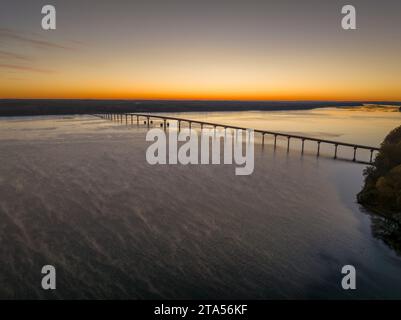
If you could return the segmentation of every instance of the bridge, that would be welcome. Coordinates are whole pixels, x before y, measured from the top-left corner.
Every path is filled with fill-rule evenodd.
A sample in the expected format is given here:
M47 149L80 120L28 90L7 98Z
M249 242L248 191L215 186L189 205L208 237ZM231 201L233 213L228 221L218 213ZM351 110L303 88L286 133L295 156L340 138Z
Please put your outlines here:
M264 130L252 129L255 133L261 134L262 138L262 147L265 143L265 135L269 135L274 137L274 149L277 145L277 138L282 137L287 139L287 153L290 149L290 143L292 139L297 139L301 141L301 153L304 154L304 148L306 140L316 143L316 156L320 157L320 148L321 144L328 144L333 146L333 159L338 159L337 155L339 147L351 148L353 151L353 156L352 161L370 164L373 163L374 157L374 153L379 151L380 148L363 145L330 140L316 138L279 132L268 131ZM161 127L167 128L170 124L166 121L178 121L178 130L181 130L181 123L187 123L189 128L192 128L192 124L199 124L202 131L204 126L210 126L216 128L243 130L248 130L251 128L247 128L224 124L213 123L204 121L167 116L151 114L135 113L106 113L102 114L93 114L94 116L122 123L125 121L126 124L134 124L134 118L137 125L139 125L142 120L149 128L152 123L152 119L157 119L162 121ZM370 157L369 162L365 161L357 160L357 151L360 149L370 151Z

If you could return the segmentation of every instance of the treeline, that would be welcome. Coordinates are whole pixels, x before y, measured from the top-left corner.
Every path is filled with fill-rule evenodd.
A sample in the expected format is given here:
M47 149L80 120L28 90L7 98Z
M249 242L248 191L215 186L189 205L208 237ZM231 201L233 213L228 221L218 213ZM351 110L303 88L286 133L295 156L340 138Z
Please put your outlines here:
M223 111L275 110L299 110L323 107L354 106L359 106L364 102L354 102L344 101L340 102L326 101L227 101L179 100L48 100L37 99L31 100L9 99L0 100L0 116L52 115L85 114L115 112L115 113L136 112L187 112L192 111L196 112ZM378 101L378 103L391 103Z
M365 184L362 190L357 196L358 202L370 209L383 215L395 218L401 223L401 126L391 131L382 143L379 153L372 166L367 167L364 172L365 180Z

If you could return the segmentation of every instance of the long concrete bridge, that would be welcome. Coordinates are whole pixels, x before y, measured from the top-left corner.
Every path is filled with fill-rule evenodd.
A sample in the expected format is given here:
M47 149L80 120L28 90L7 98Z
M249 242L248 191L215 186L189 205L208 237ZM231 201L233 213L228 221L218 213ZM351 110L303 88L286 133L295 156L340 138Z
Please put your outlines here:
M316 154L318 158L320 155L320 144L328 144L333 146L333 158L338 159L337 155L339 146L353 149L353 155L352 162L372 163L374 159L374 153L379 151L379 148L369 146L322 139L298 135L262 130L253 129L254 132L262 135L262 147L265 142L265 135L270 135L274 137L274 146L276 149L277 141L277 137L283 137L287 139L287 151L290 151L290 143L291 139L297 139L302 141L301 152L303 154L306 141L316 142ZM142 120L148 127L153 123L152 119L158 119L164 122L160 125L166 129L169 125L168 121L178 121L178 130L181 130L181 123L187 123L189 128L191 128L193 124L198 124L202 130L204 126L211 126L215 128L220 127L224 129L247 130L251 128L247 128L224 124L213 123L199 120L186 119L175 117L151 114L135 113L107 113L103 114L94 114L94 116L119 122L129 124L129 123L134 124L134 118L137 125L139 125ZM365 161L357 160L357 151L360 149L370 151L370 158L369 162Z

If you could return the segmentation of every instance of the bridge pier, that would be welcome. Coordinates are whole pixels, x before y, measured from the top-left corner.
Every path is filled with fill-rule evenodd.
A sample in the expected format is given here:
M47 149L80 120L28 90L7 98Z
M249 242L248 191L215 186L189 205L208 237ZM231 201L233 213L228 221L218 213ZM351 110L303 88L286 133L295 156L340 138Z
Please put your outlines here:
M335 144L335 150L334 155L334 159L337 159L337 154L338 144Z
M275 133L274 138L274 148L276 149L277 140L277 136Z
M305 139L302 139L302 143L301 154L304 154L304 147Z
M317 153L317 157L321 156L320 155L320 143L322 142L319 141L317 142L318 146Z
M287 139L287 154L289 152L290 144L290 136L288 136Z
M354 149L353 160L351 161L355 162L356 160L356 155L357 147L354 147Z
M373 161L373 154L374 150L372 148L370 151L370 163L374 162Z

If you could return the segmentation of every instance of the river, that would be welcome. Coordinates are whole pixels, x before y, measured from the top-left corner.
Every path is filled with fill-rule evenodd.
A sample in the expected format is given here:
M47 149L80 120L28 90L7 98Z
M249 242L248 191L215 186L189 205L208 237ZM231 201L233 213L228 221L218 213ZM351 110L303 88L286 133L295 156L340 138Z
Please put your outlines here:
M364 164L332 159L330 149L323 149L319 159L314 154L314 144L303 157L295 144L288 154L284 147L273 148L268 139L263 149L259 143L255 147L255 170L251 176L236 176L232 165L149 165L145 160L147 126L124 125L91 116L49 116L39 117L4 118L0 120L0 229L0 299L76 299L83 298L106 299L179 299L318 299L401 298L401 260L399 255L385 243L385 221L368 213L357 204L355 197L362 185ZM347 142L378 146L389 131L401 123L401 113L330 108L304 111L188 113L173 114L181 117L305 135ZM55 265L57 272L57 290L43 291L40 286L42 265ZM356 268L356 290L343 290L341 286L341 267L350 264Z

